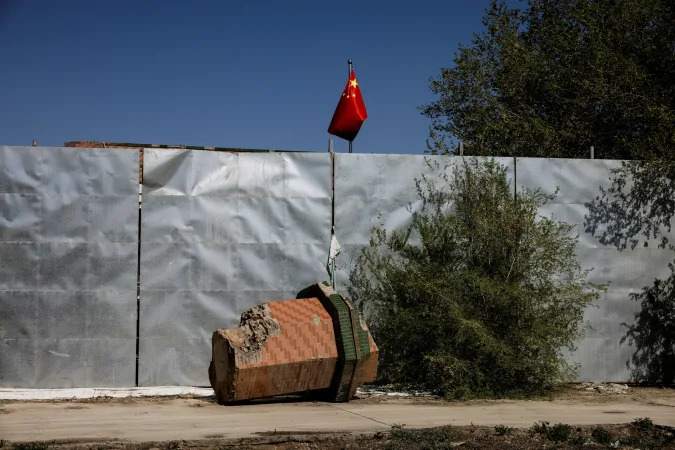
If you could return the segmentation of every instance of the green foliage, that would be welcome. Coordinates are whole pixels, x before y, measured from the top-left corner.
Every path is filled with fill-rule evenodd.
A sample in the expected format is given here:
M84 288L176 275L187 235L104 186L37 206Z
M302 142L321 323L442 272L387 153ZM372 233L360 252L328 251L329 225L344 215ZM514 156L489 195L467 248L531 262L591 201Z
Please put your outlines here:
M351 295L363 309L380 348L380 377L386 382L419 386L452 398L532 394L540 392L558 381L569 379L574 370L562 358L563 349L571 349L575 340L581 336L583 311L598 295L599 287L586 282L587 271L580 267L575 256L576 237L571 236L572 226L538 215L538 209L552 198L536 190L524 190L515 197L507 179L505 167L494 162L472 159L458 164L452 171L430 163L430 175L418 181L418 190L426 206L415 215L411 227L388 232L380 227L373 230L370 245L362 250L351 276Z
M437 100L422 108L422 113L432 119L432 154L448 151L442 137L456 138L467 143L471 155L567 157L588 157L590 145L595 146L596 158L641 159L673 155L675 140L675 57L671 43L675 41L675 1L664 0L529 0L523 8L509 7L504 0L492 0L483 20L484 30L476 34L470 45L458 47L452 67L442 69L439 77L431 80L431 91L439 96Z
M653 422L650 418L638 418L631 422L631 423L638 431L643 432L650 432L654 430L655 426Z
M597 443L605 445L609 444L613 442L613 437L610 431L603 427L599 426L592 429L591 434L592 439Z
M535 422L532 426L528 431L528 435L532 436L536 434L543 435L545 434L549 427L549 422L544 421L540 423Z
M49 446L45 443L41 442L27 442L25 443L17 443L13 444L13 449L16 450L47 450Z
M405 449L408 450L422 449L427 450L437 450L451 448L453 440L457 439L458 435L452 427L446 426L447 427L434 428L419 430L408 430L401 427L392 427L386 449L391 450Z
M508 436L513 434L515 430L515 428L510 427L503 425L498 425L494 427L495 431L498 436Z
M624 437L621 441L623 445L630 446L637 448L653 449L672 448L675 441L675 428L664 426L654 424L652 420L648 418L639 418L631 422L631 429L629 435Z
M572 427L567 424L557 424L550 427L549 422L541 422L540 424L536 423L530 428L530 435L539 434L547 439L554 442L567 442L572 433Z
M587 441L586 437L583 433L579 432L580 433L576 433L569 437L568 442L576 448L586 445Z

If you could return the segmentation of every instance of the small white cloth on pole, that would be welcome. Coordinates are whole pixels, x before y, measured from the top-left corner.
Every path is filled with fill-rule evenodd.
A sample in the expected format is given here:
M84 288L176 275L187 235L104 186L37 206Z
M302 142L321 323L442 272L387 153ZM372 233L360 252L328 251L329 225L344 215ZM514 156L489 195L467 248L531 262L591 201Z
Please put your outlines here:
M335 235L332 235L331 240L329 254L328 265L331 266L335 259L340 253L341 249L340 245Z
M327 265L327 269L329 274L331 278L331 283L334 283L334 279L335 261L336 257L340 254L341 248L339 243L334 233L331 237L331 241L330 245L329 254Z

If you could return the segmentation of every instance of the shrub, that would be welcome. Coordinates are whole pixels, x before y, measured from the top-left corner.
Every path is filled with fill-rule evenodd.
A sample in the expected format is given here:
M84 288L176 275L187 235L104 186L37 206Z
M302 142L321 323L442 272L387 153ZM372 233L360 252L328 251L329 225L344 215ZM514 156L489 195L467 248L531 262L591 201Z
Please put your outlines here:
M13 449L16 450L47 450L49 446L45 443L41 442L27 442L25 443L17 443L13 444Z
M586 282L587 271L580 268L575 255L576 237L571 235L574 227L538 214L538 209L553 198L537 190L522 190L516 197L507 179L506 168L490 160L471 159L458 164L453 170L429 163L431 174L438 177L424 176L416 183L425 207L414 215L410 227L389 232L380 226L372 230L370 245L363 249L351 274L351 295L367 316L380 350L380 375L383 382L419 386L449 397L499 396L538 393L559 381L568 380L575 372L562 358L562 349L571 349L582 331L583 310L598 296L600 287Z
M533 436L536 434L544 435L546 431L548 428L549 422L544 421L540 423L534 423L532 427L528 430L528 435Z
M572 427L567 424L557 424L550 427L549 422L541 422L541 424L536 423L530 428L529 433L530 435L539 434L545 437L545 438L554 442L566 442L570 438L572 431Z
M498 436L507 436L512 435L515 430L515 428L510 427L503 425L498 425L494 427L495 431Z
M606 445L613 442L613 437L611 433L606 429L599 426L592 429L591 436L594 441L600 444Z
M638 431L643 432L652 432L655 427L655 426L653 422L650 418L638 418L631 422L631 423Z
M587 440L584 434L579 432L580 433L573 434L568 440L569 444L574 446L575 448L583 446L587 444Z

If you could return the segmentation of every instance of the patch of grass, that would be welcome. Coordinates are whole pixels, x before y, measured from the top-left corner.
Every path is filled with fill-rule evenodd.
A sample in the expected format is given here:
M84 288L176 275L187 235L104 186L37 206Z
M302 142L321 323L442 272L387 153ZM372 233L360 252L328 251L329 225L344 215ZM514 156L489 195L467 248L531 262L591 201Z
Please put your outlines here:
M450 448L453 441L458 435L450 426L420 430L409 430L405 429L401 426L393 426L389 436L389 441L385 449L392 450L440 449Z
M495 431L498 436L509 436L513 434L515 430L515 428L510 427L503 425L498 425L494 427Z
M41 442L27 442L25 443L17 443L13 444L13 449L16 450L47 450L49 446L45 443Z
M613 437L611 433L603 427L599 426L592 429L591 433L591 437L595 442L603 445L607 445L613 442Z
M166 445L167 450L176 450L181 448L180 443L176 441L171 441Z

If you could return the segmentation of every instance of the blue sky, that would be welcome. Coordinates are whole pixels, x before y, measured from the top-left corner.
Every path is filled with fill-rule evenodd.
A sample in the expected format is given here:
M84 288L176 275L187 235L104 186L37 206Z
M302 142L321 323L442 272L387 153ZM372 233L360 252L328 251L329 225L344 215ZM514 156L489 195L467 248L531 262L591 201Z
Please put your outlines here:
M391 1L194 1L0 0L0 145L29 145L34 138L43 146L59 146L70 140L223 146L227 147L326 151L329 135L326 130L347 79L347 59L352 59L369 115L354 143L355 153L422 153L430 121L419 114L418 107L434 99L428 88L428 79L438 74L441 67L449 66L460 43L469 44L473 33L482 29L481 18L489 0L395 2ZM335 151L347 151L347 142L335 137Z

